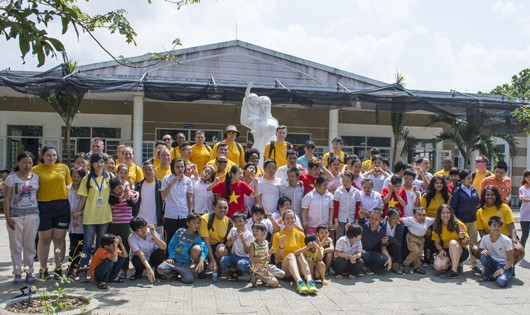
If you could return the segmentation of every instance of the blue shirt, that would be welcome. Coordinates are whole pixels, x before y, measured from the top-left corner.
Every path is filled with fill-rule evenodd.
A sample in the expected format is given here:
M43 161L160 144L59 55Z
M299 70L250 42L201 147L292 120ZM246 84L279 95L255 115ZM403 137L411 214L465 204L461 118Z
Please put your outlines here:
M372 251L380 251L381 248L386 246L382 244L381 239L387 236L385 229L378 224L376 231L371 231L370 225L370 221L365 219L363 224L361 218L360 222L363 229L362 236L362 246L363 250Z
M308 164L308 160L305 154L303 155L297 159L297 163L300 164L304 164L306 168L307 171L309 168ZM315 156L311 157L314 158L314 157Z
M208 254L208 250L206 245L201 237L195 233L191 234L187 233L185 228L181 228L174 234L168 246L168 255L170 259L173 259L182 263L189 264L191 263L190 252L191 248L195 245L199 245L201 247L201 251L200 260L205 260Z

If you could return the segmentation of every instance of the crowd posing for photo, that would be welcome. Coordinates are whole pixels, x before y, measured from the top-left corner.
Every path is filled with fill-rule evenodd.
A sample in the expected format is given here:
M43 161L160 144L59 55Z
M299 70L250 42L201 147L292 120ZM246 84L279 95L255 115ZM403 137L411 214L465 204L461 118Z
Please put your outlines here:
M134 148L123 145L118 146L116 158L103 153L103 141L98 138L91 139L91 152L77 154L71 168L61 163L56 148L51 145L43 146L37 161L29 151L18 154L16 171L6 174L3 184L5 212L15 285L63 277L77 278L82 283L94 281L99 288L106 289L110 283L137 279L145 276L150 281L178 278L185 284L209 277L214 281L237 281L245 274L253 285L280 286L279 279L292 279L299 294L317 294L317 284L326 285L333 274L337 279L361 277L365 275L390 271L399 275L415 273L423 275L429 267L438 272L441 278L452 279L462 276L465 261L469 259L471 269L481 277L477 281L494 281L501 287L507 287L515 274L515 266L523 258L530 225L530 170L525 171L519 191L521 238L517 235L510 206L512 185L506 162L496 162L492 173L487 170L488 158L480 154L475 160L476 171L458 170L447 157L443 162L443 168L434 174L429 173L430 161L422 156L409 162L398 161L391 165L377 148L372 148L368 159L363 161L342 151L342 138L334 138L332 150L319 159L313 155L315 144L307 140L301 157L286 140L287 126L278 126L276 140L268 143L263 153L254 148L245 150L236 140L240 133L235 126L228 126L222 140L212 148L205 144L204 131L197 131L192 146L183 134L165 135L156 144L154 157L140 165L134 163ZM48 260L52 242L54 257L53 270L49 271ZM37 274L33 268L36 257L41 265ZM262 154L265 158L262 167L259 163ZM67 252L66 233L70 241Z

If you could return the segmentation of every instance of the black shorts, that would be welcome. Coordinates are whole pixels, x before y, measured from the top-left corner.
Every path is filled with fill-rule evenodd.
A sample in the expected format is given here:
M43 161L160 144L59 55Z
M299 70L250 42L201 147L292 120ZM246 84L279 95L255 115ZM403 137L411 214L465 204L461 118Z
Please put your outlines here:
M225 244L220 242L221 243L211 244L211 248L214 256L215 258L215 254L218 247L225 247Z
M465 261L469 258L469 253L468 249L462 247L462 255L460 256L459 263L461 263ZM446 251L447 257L449 257L451 260L449 249L443 249Z
M70 221L70 206L68 200L53 200L55 201L43 202L38 202L40 222L38 231L45 231L49 230L53 228L60 229L68 229Z

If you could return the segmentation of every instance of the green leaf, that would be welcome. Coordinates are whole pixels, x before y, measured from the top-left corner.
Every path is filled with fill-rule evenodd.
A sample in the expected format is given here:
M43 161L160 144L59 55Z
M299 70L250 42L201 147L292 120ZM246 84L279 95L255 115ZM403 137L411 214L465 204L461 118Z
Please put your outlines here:
M30 50L30 46L29 39L26 34L20 34L19 39L19 45L22 56L23 59L29 51Z
M53 38L48 38L49 43L53 46L55 50L61 52L65 50L63 45L62 42L57 39Z

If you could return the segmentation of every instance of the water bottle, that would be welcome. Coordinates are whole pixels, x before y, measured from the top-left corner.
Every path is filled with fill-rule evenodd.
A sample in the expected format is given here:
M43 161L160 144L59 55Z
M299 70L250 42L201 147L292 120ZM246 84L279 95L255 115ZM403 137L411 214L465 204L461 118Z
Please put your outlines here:
M212 273L212 279L213 283L217 283L219 280L218 271L216 267Z

